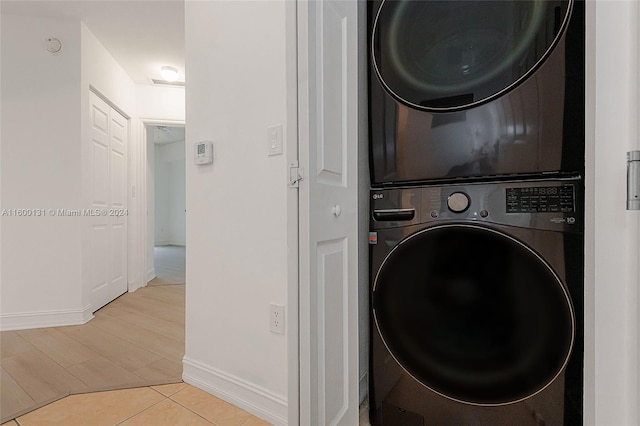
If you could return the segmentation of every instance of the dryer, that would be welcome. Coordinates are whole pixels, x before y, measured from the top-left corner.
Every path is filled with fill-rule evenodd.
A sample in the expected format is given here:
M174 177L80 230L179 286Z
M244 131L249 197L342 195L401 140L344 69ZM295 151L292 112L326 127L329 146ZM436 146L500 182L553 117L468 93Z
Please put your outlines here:
M374 426L469 426L473 425L508 426L565 426L582 424L583 366L583 184L579 176L565 179L437 185L371 190L371 264L370 419Z
M373 186L444 181L462 178L559 176L584 173L584 0L384 0L371 2L369 9L369 100L371 175Z

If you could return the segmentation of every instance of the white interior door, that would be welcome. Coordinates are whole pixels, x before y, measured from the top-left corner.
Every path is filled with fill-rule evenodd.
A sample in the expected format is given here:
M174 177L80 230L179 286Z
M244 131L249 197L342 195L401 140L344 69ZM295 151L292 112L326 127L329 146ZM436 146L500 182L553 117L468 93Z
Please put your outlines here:
M357 120L357 1L327 1L298 2L299 40L299 100L300 162L305 174L300 186L300 424L305 425L358 425L358 243Z
M127 165L128 120L91 91L90 95L91 151L90 177L91 181L91 200L89 210L84 212L89 227L90 243L90 297L94 312L125 292L127 288Z
M585 265L585 424L606 425L640 425L640 390L639 299L638 241L639 211L626 211L626 185L625 162L627 151L639 149L640 134L638 126L640 113L639 46L640 2L632 1L586 1L587 17L587 137L586 150Z

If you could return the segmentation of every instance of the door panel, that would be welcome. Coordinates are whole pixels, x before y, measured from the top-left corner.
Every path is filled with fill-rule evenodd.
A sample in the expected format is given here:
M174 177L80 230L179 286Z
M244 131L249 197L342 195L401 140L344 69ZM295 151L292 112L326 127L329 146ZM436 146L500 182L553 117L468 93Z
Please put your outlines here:
M112 115L111 120L111 127L112 149L119 152L124 153L126 146L126 130L127 120L119 114L117 112L113 111L115 115Z
M299 50L300 112L300 165L311 173L300 184L300 270L301 274L300 303L300 388L301 392L300 423L304 425L357 425L358 407L358 311L357 228L357 2L331 1L299 2L300 38L305 43Z
M116 208L124 208L126 201L126 179L127 175L126 166L126 129L127 123L126 119L112 109L111 114L111 143L110 147L111 151L111 200L111 207Z
M103 103L93 103L91 107L92 128L106 136L108 135L108 124L109 120L108 116L109 114L109 110L108 106Z
M112 108L103 100L91 91L90 98L91 140L91 180L90 209L85 216L88 224L91 250L89 254L91 271L88 275L91 280L90 286L91 292L90 297L94 312L98 309L125 292L127 288L127 223L124 209L126 209L127 161L126 153L128 136L128 120ZM123 214L114 216L112 209L121 209Z
M321 66L317 81L318 89L318 103L321 109L317 112L323 115L317 117L320 133L317 140L329 142L318 144L318 179L326 184L344 186L346 177L343 165L346 146L347 126L346 106L347 62L346 53L347 43L347 18L342 15L335 4L327 2L324 9L322 19L323 28L318 48L322 53Z
M104 292L108 284L107 263L103 260L108 258L108 248L109 246L107 226L102 224L95 224L91 226L91 247L92 261L91 288L92 294Z
M114 298L123 293L119 293L122 289L122 283L118 283L126 278L125 271L126 263L125 259L122 255L122 251L125 246L126 240L126 229L123 223L116 223L111 226L111 260L110 267L111 269L110 274L111 282L114 286ZM124 289L126 292L126 285Z
M348 354L346 350L349 345L349 330L345 327L348 316L348 295L345 291L348 286L348 279L346 265L348 261L348 252L346 248L346 239L340 239L336 241L327 241L318 244L317 249L319 268L318 273L317 299L320 304L316 312L318 326L317 330L319 341L318 353L323 357L319 363L319 370L317 380L323 390L319 403L325 409L319 413L324 419L320 417L322 424L336 424L348 409L348 390L346 373L348 369Z
M123 208L125 204L126 166L124 154L112 150L110 167L111 171L111 206L114 208Z
M92 188L91 201L92 205L106 207L108 200L108 166L109 162L108 153L108 135L106 132L106 121L103 128L103 112L93 106L93 116L94 120L92 127L92 162L91 166L93 183Z

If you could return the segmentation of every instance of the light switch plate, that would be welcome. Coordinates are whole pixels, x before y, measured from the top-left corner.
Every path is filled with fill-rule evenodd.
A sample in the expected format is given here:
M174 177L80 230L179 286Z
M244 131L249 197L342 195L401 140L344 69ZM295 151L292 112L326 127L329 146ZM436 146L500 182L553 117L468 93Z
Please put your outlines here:
M268 155L270 156L283 154L283 144L282 129L282 125L275 125L267 128L267 143Z

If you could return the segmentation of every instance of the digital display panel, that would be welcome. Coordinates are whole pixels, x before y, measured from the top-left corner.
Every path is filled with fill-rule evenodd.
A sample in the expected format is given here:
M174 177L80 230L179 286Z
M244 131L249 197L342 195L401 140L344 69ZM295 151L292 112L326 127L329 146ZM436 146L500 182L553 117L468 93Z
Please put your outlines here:
M574 189L574 185L561 185L563 186L545 187L532 187L506 188L506 213L530 213L553 212L570 213L575 212Z

